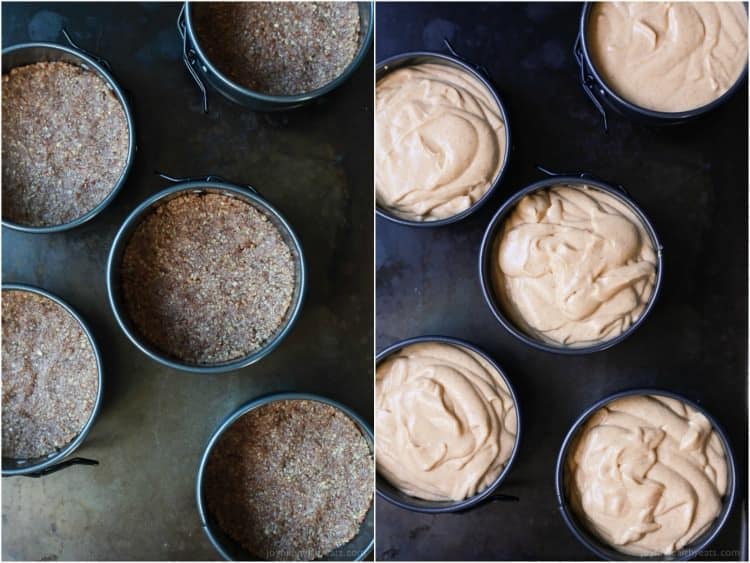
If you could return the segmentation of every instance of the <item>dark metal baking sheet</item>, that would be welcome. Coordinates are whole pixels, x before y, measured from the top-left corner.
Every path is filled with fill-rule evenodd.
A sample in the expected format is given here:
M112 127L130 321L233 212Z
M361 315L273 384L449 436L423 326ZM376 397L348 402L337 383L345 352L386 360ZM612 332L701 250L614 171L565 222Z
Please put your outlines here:
M2 559L147 559L217 559L217 555L200 529L194 498L194 484L199 458L211 433L223 418L246 400L274 391L291 390L319 393L346 404L372 423L372 371L373 327L372 108L373 71L371 54L346 85L310 107L279 114L252 113L229 102L210 89L210 114L202 114L200 95L180 60L181 45L175 24L180 3L2 3L2 46L29 41L63 42L60 30L64 26L82 47L110 60L117 80L133 95L138 151L131 175L112 205L88 225L63 234L25 235L3 229L3 281L32 283L54 292L75 307L93 327L105 362L105 400L101 414L78 454L100 460L99 467L74 467L41 479L7 478L2 483ZM220 175L234 182L253 184L283 213L300 236L309 268L309 289L298 324L277 350L257 364L227 375L200 376L163 368L138 351L117 327L106 300L104 263L117 227L139 202L167 185L153 171L158 170L175 176Z
M506 178L486 206L468 220L439 229L409 229L377 218L376 285L378 351L398 339L424 334L443 334L467 339L486 350L503 366L518 392L524 427L519 456L500 491L520 497L519 503L493 503L458 515L417 515L378 501L376 524L376 557L381 560L442 559L592 559L592 555L568 531L556 507L553 466L565 433L584 408L610 392L638 386L655 386L670 389L699 401L724 424L736 454L739 479L736 502L726 527L701 557L710 560L747 558L747 226L748 176L747 85L725 106L703 120L677 128L655 129L611 116L609 134L603 134L600 118L578 85L573 49L581 7L579 3L377 3L376 60L411 50L444 50L443 39L448 38L460 54L488 68L508 108L514 145ZM481 237L494 212L511 193L540 178L538 164L559 172L588 171L625 186L652 219L665 248L664 288L651 317L627 340L608 351L585 357L565 357L536 351L514 340L493 318L481 295L477 263Z

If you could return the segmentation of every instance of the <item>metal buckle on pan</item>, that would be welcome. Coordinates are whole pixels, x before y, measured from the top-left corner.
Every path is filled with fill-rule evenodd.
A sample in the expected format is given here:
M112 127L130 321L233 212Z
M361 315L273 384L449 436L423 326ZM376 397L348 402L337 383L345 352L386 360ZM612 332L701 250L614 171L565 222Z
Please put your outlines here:
M72 48L89 57L99 64L114 78L114 73L111 65L108 60L80 47L72 38L66 28L62 28L61 32L66 40ZM117 81L119 87L125 97L131 105L133 101L133 97L130 91L123 87L119 81Z
M77 458L72 458L50 466L33 473L14 475L6 475L3 477L10 477L17 476L33 478L39 478L56 472L74 465L87 465L92 466L99 465L99 461L86 458L76 457Z
M112 69L111 65L109 61L90 52L82 48L75 42L73 40L68 32L65 28L61 28L61 32L71 47L79 51L93 59L106 69L108 72L112 73Z
M471 62L457 52L450 41L446 38L443 38L443 42L446 48L452 56L459 60L467 65L472 68L490 82L492 81L489 71L483 65L476 63Z
M197 63L196 52L192 47L188 48L185 14L185 7L184 3L178 15L177 22L177 30L182 39L183 61L190 74L202 93L203 103L203 112L208 114L208 105L207 90L205 85L200 77L194 67Z
M581 42L581 36L579 32L574 45L573 53L579 68L579 82L583 90L589 99L593 104L603 119L604 132L608 133L608 120L606 111L596 94L596 85L593 76L586 72L586 67L582 51Z
M207 183L220 182L239 186L247 189L258 196L263 197L257 189L248 184L237 184L228 180L221 176L217 175L211 175L195 177L189 177L179 178L168 175L159 171L155 171L158 177L173 183L190 182L198 182L202 181Z
M609 185L615 188L627 196L631 197L628 191L620 184L614 184L594 174L587 172L577 172L573 173L557 172L552 171L547 168L540 165L536 165L536 169L548 176L553 177L559 176L564 177L577 177L583 180L590 180L595 181Z

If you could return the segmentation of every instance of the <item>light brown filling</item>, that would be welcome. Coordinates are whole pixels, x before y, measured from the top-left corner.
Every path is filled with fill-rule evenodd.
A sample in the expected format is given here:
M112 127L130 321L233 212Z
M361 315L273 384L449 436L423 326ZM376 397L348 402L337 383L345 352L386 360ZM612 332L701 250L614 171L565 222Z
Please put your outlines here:
M738 79L747 63L747 13L740 2L598 2L593 4L587 29L587 42L594 65L608 85L623 98L640 107L665 112L677 112L691 110L708 104L723 95Z
M469 208L487 192L503 166L507 133L498 105L488 89L470 73L442 64L428 63L401 68L390 73L378 81L376 89L376 186L377 204L389 212L403 218L416 221L433 221L453 216Z
M560 185L535 192L522 198L505 221L493 244L491 269L495 293L509 317L529 334L547 342L569 346L586 346L616 337L629 328L641 315L652 295L656 277L656 253L650 238L640 220L623 202L603 191L584 185Z
M722 443L706 417L680 401L666 397L641 395L617 399L595 413L582 428L566 462L568 499L572 507L595 534L620 551L635 556L671 554L689 544L712 525L722 507L722 498L727 488L727 463Z
M378 472L393 485L408 495L428 500L461 500L472 496L487 488L501 473L512 453L517 433L517 417L515 405L506 384L496 369L480 356L462 347L436 342L409 345L378 365L376 379L376 459Z

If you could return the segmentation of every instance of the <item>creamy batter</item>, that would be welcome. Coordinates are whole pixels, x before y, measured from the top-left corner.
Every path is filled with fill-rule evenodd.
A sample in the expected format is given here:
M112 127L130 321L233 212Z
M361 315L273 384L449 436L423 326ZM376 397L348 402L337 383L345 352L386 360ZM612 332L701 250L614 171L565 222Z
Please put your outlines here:
M444 64L426 63L394 70L376 83L376 190L378 206L399 217L415 221L431 221L451 217L471 207L489 190L504 164L506 140L506 131L499 107L489 90L468 72Z
M666 555L682 549L710 527L722 508L722 498L727 489L727 461L722 443L706 417L680 401L663 396L636 395L615 400L593 414L580 431L567 457L567 497L572 507L598 536L620 551L633 556Z
M410 345L388 357L376 369L376 459L378 473L407 495L433 501L460 500L470 497L487 488L501 473L512 453L517 434L517 415L514 402L507 386L497 370L479 355L465 348L443 343L433 342Z
M592 61L606 83L623 98L640 107L665 112L677 112L691 110L708 104L723 95L738 79L747 63L747 13L741 2L597 2L592 5L587 32L587 43Z
M577 347L586 346L618 336L633 324L642 313L652 294L656 276L656 253L643 224L623 202L604 191L584 185L560 185L537 191L522 198L504 222L493 244L491 270L495 293L507 315L526 332L548 343Z

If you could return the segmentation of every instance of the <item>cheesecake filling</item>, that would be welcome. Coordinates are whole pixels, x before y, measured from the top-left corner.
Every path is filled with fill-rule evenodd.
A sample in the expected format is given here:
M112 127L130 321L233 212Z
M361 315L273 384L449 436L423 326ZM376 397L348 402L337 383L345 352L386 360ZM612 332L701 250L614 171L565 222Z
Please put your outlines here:
M621 552L634 556L670 555L688 545L709 529L721 511L728 484L727 458L719 436L705 416L681 401L661 395L634 395L614 400L593 414L579 432L566 461L568 500L572 509L598 537Z
M592 7L587 26L587 43L593 64L607 84L624 99L640 107L661 112L678 112L691 110L707 105L721 96L738 80L747 64L747 12L741 2L595 2Z
M643 223L623 201L605 191L586 185L561 184L531 193L523 197L504 221L493 244L491 256L491 272L495 294L507 316L520 328L533 337L554 345L585 347L617 337L629 328L642 314L652 296L656 279L657 253Z
M405 494L431 501L459 501L481 492L494 482L504 469L514 449L517 431L517 414L512 395L499 372L481 356L466 348L439 342L424 342L406 346L380 363L376 375L376 460L378 473Z
M376 191L377 205L395 216L414 221L433 221L451 217L473 206L492 186L504 164L507 133L499 106L489 89L470 73L445 64L427 63L399 68L389 73L376 83Z

